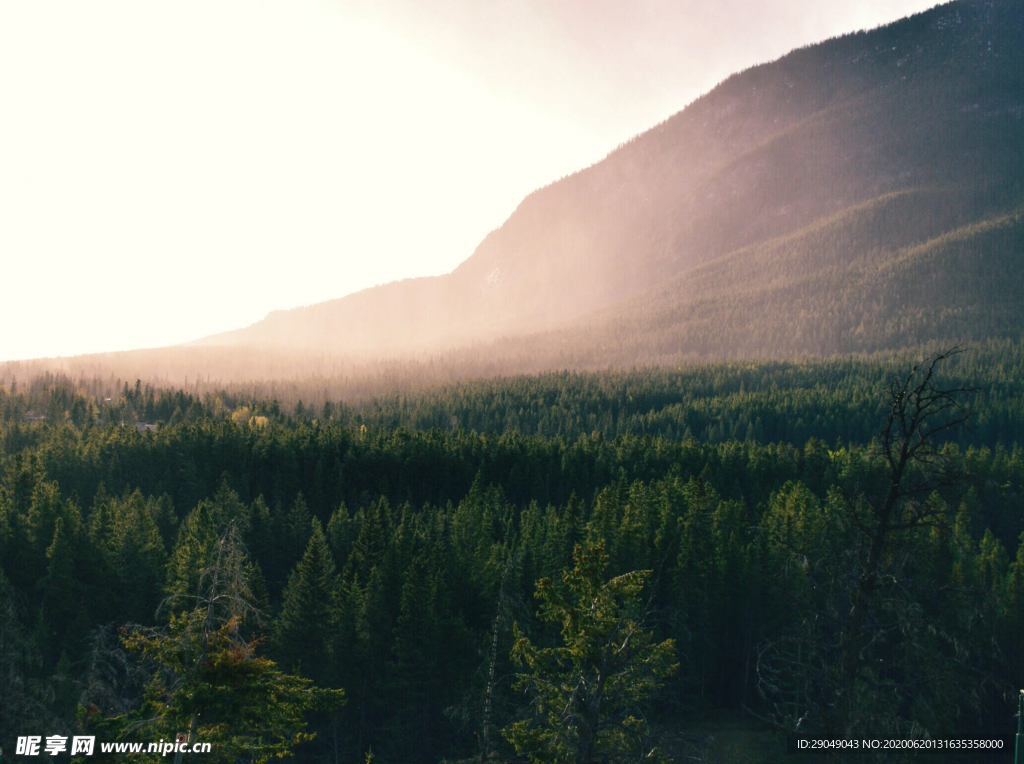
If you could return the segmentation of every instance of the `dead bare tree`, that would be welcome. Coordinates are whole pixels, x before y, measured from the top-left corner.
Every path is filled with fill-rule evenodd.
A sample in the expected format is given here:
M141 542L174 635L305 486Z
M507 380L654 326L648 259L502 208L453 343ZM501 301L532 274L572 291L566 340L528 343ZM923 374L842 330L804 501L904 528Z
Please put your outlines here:
M212 635L232 620L258 624L263 616L253 604L254 598L248 583L247 555L237 523L231 522L224 527L209 552L206 564L201 568L196 591L167 597L157 609L157 617L171 613L171 619L178 618L183 627L178 637L183 652L187 654L184 662L198 671L206 662ZM132 635L149 636L165 633L166 627L146 627L135 624L129 624L116 628L111 625L94 630L83 701L90 713L94 710L107 717L121 716L140 706L146 686L160 669L153 661L146 661L124 644ZM163 671L170 692L191 679L189 674L173 675ZM230 629L231 640L244 652L249 651L243 629ZM152 723L152 719L138 718L128 723L128 727L141 729ZM193 715L188 732L188 742L195 740L198 715Z
M942 436L965 423L971 415L962 402L970 387L941 385L938 381L940 366L962 351L957 347L926 359L889 385L890 410L878 440L865 454L863 463L841 475L821 512L817 536L805 540L805 548L789 550L793 570L804 586L801 619L786 636L760 645L758 667L762 695L780 712L775 720L792 729L815 726L828 735L849 736L873 724L917 734L907 709L911 702L926 704L946 691L952 692L971 670L964 644L946 623L939 623L922 603L936 601L933 583L917 577L915 557L927 532L948 522L948 506L935 494L965 480L943 446ZM949 602L967 594L946 585L944 595Z

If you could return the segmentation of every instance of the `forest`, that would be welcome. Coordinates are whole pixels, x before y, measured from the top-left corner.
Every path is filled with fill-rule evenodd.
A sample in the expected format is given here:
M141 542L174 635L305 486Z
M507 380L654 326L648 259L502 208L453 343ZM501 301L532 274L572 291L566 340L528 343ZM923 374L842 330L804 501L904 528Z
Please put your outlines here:
M104 741L156 741L182 733L215 746L210 761L262 761L288 753L309 762L572 761L729 760L696 731L707 719L736 719L761 731L841 737L1006 738L1015 730L1016 693L1024 683L1024 467L1021 345L998 340L975 348L821 361L728 363L622 371L549 373L415 387L400 380L378 397L336 397L316 383L225 389L155 387L135 380L42 377L0 380L0 747L13 752L17 735L88 734ZM617 645L614 661L594 645ZM950 753L934 761L969 761Z
M20 762L17 740L93 736L99 743L207 742L213 750L184 762L263 762L288 757L313 764L781 762L792 739L1009 740L1024 678L1024 276L1024 6L1017 0L957 0L887 26L831 39L737 74L590 167L535 191L451 274L398 281L324 303L275 312L249 327L169 348L0 363L0 754ZM120 753L60 751L61 760L163 760L164 754ZM937 764L995 759L964 749L931 754Z

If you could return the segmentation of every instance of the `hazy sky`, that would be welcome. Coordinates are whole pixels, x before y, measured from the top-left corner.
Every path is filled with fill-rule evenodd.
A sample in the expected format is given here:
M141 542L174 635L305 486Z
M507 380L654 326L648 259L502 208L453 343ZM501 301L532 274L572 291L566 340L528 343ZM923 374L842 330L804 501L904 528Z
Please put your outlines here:
M167 345L250 324L272 310L328 300L384 281L447 272L469 256L486 233L501 224L528 192L599 160L615 146L669 116L731 73L836 34L871 27L929 7L932 0L665 0L90 0L0 0L0 360Z

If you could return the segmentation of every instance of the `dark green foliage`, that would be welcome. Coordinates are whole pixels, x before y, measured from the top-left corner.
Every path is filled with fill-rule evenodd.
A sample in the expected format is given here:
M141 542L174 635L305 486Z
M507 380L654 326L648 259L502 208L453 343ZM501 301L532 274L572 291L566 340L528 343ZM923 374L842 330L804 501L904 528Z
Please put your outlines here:
M564 573L561 587L546 578L538 580L535 597L541 601L540 620L560 626L560 644L556 647L538 647L515 626L514 662L526 670L517 677L515 689L527 692L530 699L529 716L502 731L519 754L526 754L534 764L588 764L592 762L661 761L661 756L650 745L646 719L648 702L661 683L677 669L673 640L656 641L646 624L652 600L644 598L644 589L652 571L634 571L604 580L608 561L603 542L575 547L573 569Z
M179 730L189 730L188 739L212 744L211 761L236 762L240 756L257 763L288 755L297 744L313 739L306 731L305 712L338 706L345 700L342 691L315 688L311 680L282 672L271 660L256 655L254 647L238 639L239 622L233 619L214 628L205 624L206 612L202 608L172 617L166 631L132 632L124 637L125 646L157 667L140 710L124 719L109 720L103 731L125 740L141 733L152 739L172 739Z
M95 563L103 572L101 579L115 581L109 592L113 600L104 604L104 621L116 614L125 620L139 623L150 622L160 601L167 555L157 522L164 519L164 506L159 500L147 499L137 490L119 499L110 497L101 492L96 495L89 519L89 537L92 547L100 554Z
M129 359L131 375L70 378L8 363L0 371L0 737L83 728L129 740L186 730L221 744L220 756L257 760L295 748L308 761L431 762L476 754L512 756L494 732L505 727L514 746L538 759L591 760L713 711L749 709L784 726L838 734L1005 735L1006 697L1024 685L1024 432L1022 87L1024 23L1020 2L954 2L875 32L847 36L744 72L596 166L534 194L449 282L480 283L506 249L575 255L534 260L569 275L542 283L578 285L576 306L527 277L475 306L434 294L439 320L495 309L556 330L434 359L363 367L324 358L324 375L293 380L292 354L190 348ZM963 389L964 426L930 436L929 462L904 465L893 501L889 385L916 358L963 339L974 343L936 369L935 386ZM632 625L643 672L630 673L628 660L599 694L575 695ZM417 285L394 286L382 316L400 342L419 343L430 328L407 320ZM183 363L252 370L255 357L265 380L226 386L208 372L182 390L145 381L180 378ZM557 371L532 377L496 375L545 369L617 367L630 371ZM694 358L795 358L679 366ZM649 729L638 711L663 681ZM510 652L530 669L514 689ZM449 321L451 327L500 329L496 322ZM543 601L539 623L527 603L535 590ZM325 687L345 687L343 708ZM284 675L269 658L306 677Z
M968 415L959 407L958 392L935 383L934 370L950 356L940 354L890 384L890 412L878 443L861 454L847 453L835 460L836 482L822 506L800 486L792 486L764 518L780 563L793 567L798 585L783 587L797 599L789 629L761 646L758 663L761 688L782 723L830 738L851 737L881 729L889 736L910 736L937 723L952 710L950 704L979 709L987 680L971 652L984 652L985 629L995 626L988 599L999 556L990 536L982 540L987 552L978 559L969 530L971 493L964 494L961 509L954 513L942 495L944 488L965 481L951 450L938 445L935 435L963 423Z
M177 597L188 597L197 590L202 571L215 551L218 539L218 528L212 516L212 508L209 502L202 502L186 516L181 525L176 544L172 550L168 563L165 588L167 595Z
M334 708L344 703L343 691L317 688L309 679L284 673L270 660L256 655L255 644L246 634L261 622L250 583L253 579L236 520L222 526L199 569L194 587L167 600L165 606L170 613L168 625L148 628L137 625L122 626L120 640L126 650L139 658L134 672L145 677L145 688L140 697L132 699L126 712L105 716L94 706L81 722L108 739L130 740L138 734L169 740L186 730L188 742L208 742L214 747L210 754L214 760L230 762L242 757L257 763L289 755L295 746L314 738L306 730L306 712ZM222 488L204 516L224 514L234 502L233 494Z
M40 673L42 658L28 636L25 624L26 614L18 601L18 594L0 569L0 695L3 699L3 712L0 716L0 739L11 740L29 730L66 729L69 720L58 718L57 711L48 700L46 684L35 680Z
M289 579L282 596L282 609L276 625L275 643L283 665L289 669L301 670L304 664L307 673L316 675L317 680L329 686L331 681L325 670L335 662L339 636L340 606L340 582L335 571L335 564L319 521L313 519L311 536L304 554Z
M236 637L323 687L344 687L348 703L307 717L316 738L296 748L302 756L359 760L371 746L379 762L430 762L480 753L512 754L496 732L526 718L527 697L512 688L513 620L538 651L562 644L558 626L531 620L529 600L538 583L573 569L575 547L603 545L610 579L649 569L651 645L673 640L678 670L659 692L652 730L717 709L741 709L793 722L828 691L827 668L843 665L833 652L808 653L815 613L838 624L850 565L866 550L859 509L875 505L886 474L879 436L889 409L885 385L902 367L897 357L821 363L729 365L503 379L446 386L372 407L334 407L335 423L296 423L279 406L275 420L259 428L233 421L228 408L144 434L115 424L0 421L0 565L6 580L12 672L3 680L25 713L58 715L73 725L71 706L80 700L100 710L82 717L95 726L140 710L149 679L127 670L133 659L117 646L116 627L133 621L160 640L171 637L168 617L189 620L222 556L225 528L242 555L234 577L256 607L239 615ZM855 671L856 708L877 698L888 717L934 734L973 733L999 714L1004 681L1024 682L1020 658L1024 453L1013 441L1021 427L1021 350L1004 343L947 359L934 378L944 387L975 387L962 400L976 412L961 431L938 434L937 452L959 478L914 498L933 523L901 535L884 569L910 588L883 592L895 609L871 615L905 634L873 645L894 659L886 671ZM814 654L822 668L817 674L784 670ZM929 680L908 672L924 656L936 664ZM172 695L154 690L150 710L163 714ZM818 650L840 636L819 633ZM472 428L450 426L453 412ZM235 411L256 404L234 398ZM0 400L27 403L20 393Z

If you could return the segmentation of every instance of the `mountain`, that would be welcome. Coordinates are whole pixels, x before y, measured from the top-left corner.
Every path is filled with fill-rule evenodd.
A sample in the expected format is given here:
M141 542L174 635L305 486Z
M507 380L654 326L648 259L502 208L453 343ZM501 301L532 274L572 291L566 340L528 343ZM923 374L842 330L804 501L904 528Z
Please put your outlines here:
M247 368L248 359L275 359L268 368L289 369L302 358L317 358L320 370L336 369L335 358L354 363L443 356L494 372L570 366L595 367L709 358L828 355L1002 338L1020 339L1024 333L1024 17L1020 0L959 0L875 30L832 39L734 75L669 119L614 151L599 163L529 195L502 226L486 237L471 257L448 275L392 283L318 305L273 313L257 324L174 349L173 356L218 377L268 373Z

